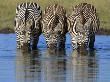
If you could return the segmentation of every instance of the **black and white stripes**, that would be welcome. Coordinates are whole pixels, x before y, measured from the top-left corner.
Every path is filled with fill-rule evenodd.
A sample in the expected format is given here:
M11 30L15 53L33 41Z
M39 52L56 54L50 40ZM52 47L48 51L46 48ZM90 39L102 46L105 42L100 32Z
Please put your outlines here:
M100 23L99 18L97 15L96 9L93 5L85 3L81 3L77 5L74 7L73 8L72 14L67 17L66 12L66 10L61 6L57 4L49 5L49 6L45 8L43 16L40 6L36 3L21 3L21 4L17 6L16 10L15 25L15 30L17 37L17 48L21 48L25 46L29 47L32 43L32 49L35 49L39 39L40 34L43 33L44 36L46 40L47 47L52 49L53 48L63 48L65 47L66 33L69 32L71 36L72 43L73 49L84 48L92 48L94 47L95 37L95 33L98 31Z
M94 47L95 35L96 31L97 32L99 28L99 22L100 24L99 19L97 15L96 10L96 9L93 5L85 3L83 3L76 5L73 9L73 10L72 14L68 17L68 30L71 36L72 42L73 49L74 48L78 48L78 46L82 46L83 44L83 47L87 47L92 48Z
M65 9L61 6L57 4L53 4L55 5L51 5L46 8L44 12L44 15L42 21L43 26L42 30L43 34L45 37L48 49L49 48L56 48L58 46L60 48L64 48L65 46L65 44L66 36L65 36L67 31L66 22L66 13Z
M41 9L40 11L40 6L36 3L21 3L21 4L17 6L16 10L15 25L15 30L17 37L17 48L21 48L26 45L26 46L30 46L30 45L32 41L32 48L36 48L36 45L38 41L39 36L41 33L40 21L42 14Z

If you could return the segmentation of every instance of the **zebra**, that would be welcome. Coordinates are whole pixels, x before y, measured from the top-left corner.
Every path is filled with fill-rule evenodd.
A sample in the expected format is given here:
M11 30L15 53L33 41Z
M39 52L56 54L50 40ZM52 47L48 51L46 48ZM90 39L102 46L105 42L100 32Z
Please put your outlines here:
M17 39L16 37L17 45L17 49L19 49L26 48L26 47L31 49L31 45L32 45L32 49L36 49L39 38L39 35L40 37L42 31L41 28L41 24L42 12L40 6L36 3L26 2L28 3L22 3L17 6L16 10L16 14L14 22L15 22L15 31L16 35Z
M65 44L66 36L65 36L67 32L67 21L66 10L61 6L57 4L52 4L54 5L50 5L47 7L46 8L44 11L44 13L42 17L42 32L46 40L47 49L48 48L52 49L54 48L58 48L60 49L65 48Z
M94 49L95 36L96 32L100 29L99 28L100 23L99 18L97 14L96 9L93 5L86 3L81 3L79 4L74 7L73 6L73 10L72 14L67 17L68 29L70 36L71 36L72 44L73 49Z

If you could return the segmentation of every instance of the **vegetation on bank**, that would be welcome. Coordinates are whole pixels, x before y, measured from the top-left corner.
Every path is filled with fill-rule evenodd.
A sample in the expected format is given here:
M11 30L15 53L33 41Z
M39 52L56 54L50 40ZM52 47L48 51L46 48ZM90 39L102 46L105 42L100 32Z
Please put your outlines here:
M79 3L84 2L86 2L92 4L97 8L97 12L100 18L101 23L100 27L106 29L110 29L110 7L109 3L110 5L110 0L0 0L0 29L7 28L12 28L12 29L14 28L13 23L15 14L15 10L17 5L23 2L37 2L41 7L43 11L44 9L44 8L50 4L56 3L56 2L63 6L64 6L64 7L67 11L68 14L70 14L72 10L72 6L74 6Z

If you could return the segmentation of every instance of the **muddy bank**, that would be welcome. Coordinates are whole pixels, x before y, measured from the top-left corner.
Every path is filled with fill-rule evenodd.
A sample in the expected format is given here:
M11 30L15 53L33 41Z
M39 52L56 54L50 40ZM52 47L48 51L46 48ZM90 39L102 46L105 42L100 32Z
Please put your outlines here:
M101 30L100 28L97 34L98 35L110 35L110 29L105 29L101 28ZM3 34L15 33L14 32L14 30L10 28L2 28L4 29L0 29L0 33Z
M98 35L110 35L110 29L106 29L100 28L97 34Z
M14 32L14 30L10 28L2 28L4 29L0 29L0 33L3 34L15 33Z

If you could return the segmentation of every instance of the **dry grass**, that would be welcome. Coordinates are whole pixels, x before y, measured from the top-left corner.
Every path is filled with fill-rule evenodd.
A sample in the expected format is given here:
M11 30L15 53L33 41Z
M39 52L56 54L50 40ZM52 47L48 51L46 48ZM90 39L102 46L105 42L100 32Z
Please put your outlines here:
M110 1L108 0L0 0L0 28L7 28L7 27L11 28L15 27L13 26L13 22L15 14L15 10L17 5L23 2L37 2L41 7L43 11L44 9L44 8L50 4L57 3L58 3L63 6L64 6L64 7L67 11L68 14L71 13L72 6L73 6L79 3L83 2L87 2L92 4L97 8L97 12L99 15L101 22L101 26L99 26L107 29L110 29L110 13L109 15L110 11L110 5L109 7Z

